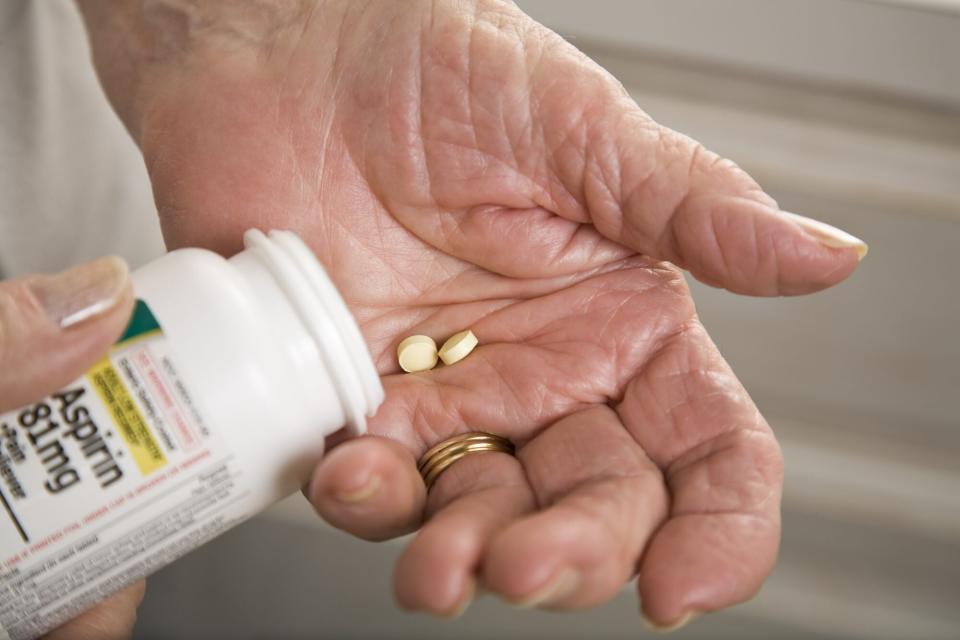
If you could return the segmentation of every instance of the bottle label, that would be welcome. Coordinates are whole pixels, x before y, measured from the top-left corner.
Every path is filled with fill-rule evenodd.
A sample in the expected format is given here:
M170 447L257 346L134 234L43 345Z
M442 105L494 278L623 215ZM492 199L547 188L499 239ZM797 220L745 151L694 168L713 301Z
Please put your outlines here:
M118 589L146 575L236 523L228 508L242 491L231 456L206 423L177 370L161 327L144 301L138 299L130 324L109 353L72 384L32 405L0 415L0 640L31 638L71 618Z

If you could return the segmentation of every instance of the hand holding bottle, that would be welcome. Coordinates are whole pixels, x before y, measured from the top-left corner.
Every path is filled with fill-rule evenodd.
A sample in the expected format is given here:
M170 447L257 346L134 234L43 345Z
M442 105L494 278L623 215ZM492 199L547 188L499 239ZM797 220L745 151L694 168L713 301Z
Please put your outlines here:
M0 282L0 413L36 401L75 379L101 358L121 333L129 320L133 302L126 264L116 258L104 258L77 266L55 275L37 275ZM145 583L139 582L45 636L49 640L95 640L130 636L136 617L136 609L143 596Z

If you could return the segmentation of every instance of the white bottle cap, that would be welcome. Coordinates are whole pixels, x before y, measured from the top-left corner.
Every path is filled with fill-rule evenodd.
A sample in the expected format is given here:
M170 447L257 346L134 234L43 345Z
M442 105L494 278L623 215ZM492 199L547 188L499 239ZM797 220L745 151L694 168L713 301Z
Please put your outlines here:
M384 399L383 387L359 328L339 293L312 252L294 232L274 230L267 235L255 228L244 233L244 247L258 252L264 264L279 284L317 345L328 371L340 373L332 378L348 418L347 429L352 436L360 435L366 432L366 417L373 415Z

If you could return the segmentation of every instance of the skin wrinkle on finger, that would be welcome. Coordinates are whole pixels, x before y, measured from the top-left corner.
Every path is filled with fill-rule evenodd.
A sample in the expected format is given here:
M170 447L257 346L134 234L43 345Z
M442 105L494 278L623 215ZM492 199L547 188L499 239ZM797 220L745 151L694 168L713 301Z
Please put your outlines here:
M620 173L621 162L606 162L601 159L603 155L596 150L600 145L595 137L590 145L586 145L582 183L579 187L585 203L583 210L590 224L595 228L599 228L593 211L614 210L619 210L619 215L614 216L619 228L614 232L612 237L619 238L622 233L624 217L620 204L621 200L619 196L614 193L614 185L621 185L623 179ZM606 149L606 155L617 153L613 148ZM613 146L613 141L606 141L608 145ZM641 178L642 183L647 179Z
M718 218L716 214L712 213L706 216L706 220L710 228L710 233L704 234L708 239L708 245L710 252L719 257L715 260L721 265L721 273L731 273L736 267L736 261L732 261L725 250L722 242L720 242L718 232ZM749 225L754 231L754 238L756 237L754 224ZM755 258L755 252L751 252L750 258ZM755 243L750 247L756 247Z
M688 237L696 233L702 240L700 244L708 250L695 258L696 262L687 266L697 270L707 282L721 283L724 277L749 278L751 274L767 274L765 281L769 283L760 293L764 295L778 295L785 291L779 265L777 239L768 227L761 233L761 217L734 217L723 215L723 209L719 206L711 207L698 201L687 203L689 207L700 206L711 211L702 217L692 216L677 219L673 226L675 230L683 229L683 235ZM723 237L737 237L744 239L735 248L719 240ZM698 222L706 227L704 231L698 233L694 230ZM732 198L732 202L737 202L740 198Z
M671 515L725 513L738 513L759 516L766 514L771 503L779 504L783 465L781 454L771 432L759 429L743 427L719 434L678 458L664 471L667 482L671 487L684 487L674 491L674 508ZM725 486L724 481L734 473L740 474L740 480L734 488Z
M728 273L736 273L735 277L739 279L748 279L751 273L772 273L773 277L768 279L775 284L767 291L772 294L779 293L780 286L779 267L776 250L772 235L769 231L762 233L757 219L751 219L749 229L751 240L748 244L753 249L749 255L751 261L745 265L737 265L724 254L724 264ZM717 225L715 213L712 224Z
M742 183L748 185L748 189L742 191L754 201L769 207L776 207L776 202L761 189L754 180L734 163L707 149L701 144L679 133L660 128L662 133L658 150L664 157L683 156L677 153L677 149L690 149L687 155L685 186L679 201L666 208L671 212L669 220L664 220L662 226L663 231L660 237L654 239L654 245L660 247L662 253L679 266L690 268L682 254L683 250L679 238L678 225L693 224L686 212L693 210L693 200L702 201L703 195L694 191L692 186L707 181L729 185ZM713 253L720 257L721 263L729 267L734 262L727 257L720 238L724 237L715 232L706 236ZM717 212L713 209L705 216L714 229L717 222ZM712 198L731 197L720 189L712 194ZM714 177L718 172L727 175L728 179L721 181ZM756 235L756 219L751 219L751 230ZM756 253L757 244L750 244L752 254ZM662 244L664 236L669 236L670 244ZM698 256L698 265L703 268L703 258ZM665 145L664 141L674 141Z
M628 245L639 248L644 253L660 256L682 268L687 266L680 250L680 241L673 227L678 213L691 196L691 177L695 171L696 163L702 151L702 146L698 144L689 145L690 141L684 136L655 125L656 129L654 150L655 158L650 161L640 175L624 179L626 183L622 188L624 195L620 205L621 209L607 215L623 216L622 231L618 239ZM659 244L664 239L670 239L670 244ZM644 131L651 126L646 124Z
M720 239L717 235L717 218L713 211L712 205L704 202L702 198L686 197L679 205L686 211L710 211L702 216L691 215L675 216L670 226L670 236L676 252L682 251L680 238L690 238L702 247L701 251L688 259L684 267L703 274L712 281L721 282L731 262L723 247Z

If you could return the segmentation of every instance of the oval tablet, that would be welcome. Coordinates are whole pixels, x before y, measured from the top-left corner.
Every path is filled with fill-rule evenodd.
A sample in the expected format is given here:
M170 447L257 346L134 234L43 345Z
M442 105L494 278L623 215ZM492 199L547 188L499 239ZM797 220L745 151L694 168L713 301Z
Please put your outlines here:
M423 335L414 335L406 338L398 344L397 350L399 365L404 371L412 373L431 369L437 364L438 354L436 344L431 337Z
M471 330L465 330L452 336L444 343L439 352L439 356L445 364L451 365L465 358L478 344L478 340Z

